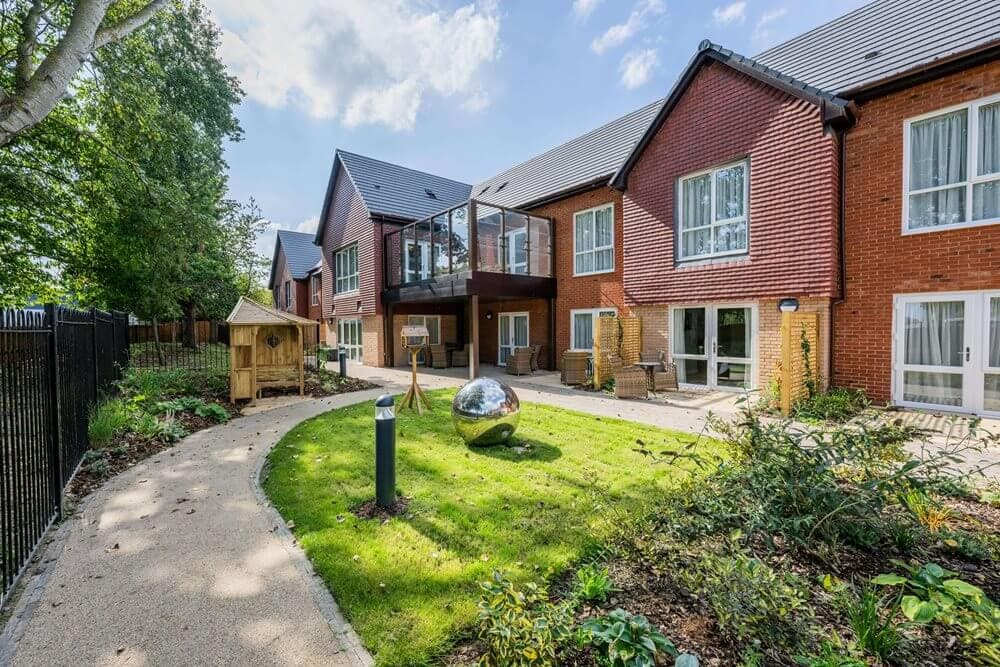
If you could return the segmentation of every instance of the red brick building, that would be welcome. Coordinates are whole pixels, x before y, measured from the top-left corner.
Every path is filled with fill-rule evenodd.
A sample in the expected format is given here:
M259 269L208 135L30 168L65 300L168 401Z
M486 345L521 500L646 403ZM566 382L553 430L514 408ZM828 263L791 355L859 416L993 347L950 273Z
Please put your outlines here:
M277 232L268 285L272 295L273 304L276 309L319 321L321 306L321 277L319 271L320 251L312 242L313 234L282 230Z

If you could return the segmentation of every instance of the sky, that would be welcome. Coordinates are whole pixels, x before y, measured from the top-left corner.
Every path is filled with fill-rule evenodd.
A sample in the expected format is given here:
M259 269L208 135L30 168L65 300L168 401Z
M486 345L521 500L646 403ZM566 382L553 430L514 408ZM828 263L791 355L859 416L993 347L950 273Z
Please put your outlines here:
M259 252L271 256L276 228L315 231L335 150L339 148L473 184L667 94L703 38L750 56L864 4L864 0L743 0L712 2L693 0L309 0L206 0L221 28L220 56L247 94L237 113L245 131L244 141L227 145L230 197L244 202L253 196L272 225L258 241Z

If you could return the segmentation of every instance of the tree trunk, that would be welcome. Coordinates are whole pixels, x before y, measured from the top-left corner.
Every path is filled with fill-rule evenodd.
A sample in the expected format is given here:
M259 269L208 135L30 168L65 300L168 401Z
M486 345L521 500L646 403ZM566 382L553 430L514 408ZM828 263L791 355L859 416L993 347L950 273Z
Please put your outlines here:
M184 313L182 333L182 346L186 348L193 349L197 349L196 314L196 306L193 304L188 304L184 306Z
M165 365L164 356L159 334L159 323L158 318L154 316L152 319L153 334L154 340L154 348L156 352L158 364L161 367Z

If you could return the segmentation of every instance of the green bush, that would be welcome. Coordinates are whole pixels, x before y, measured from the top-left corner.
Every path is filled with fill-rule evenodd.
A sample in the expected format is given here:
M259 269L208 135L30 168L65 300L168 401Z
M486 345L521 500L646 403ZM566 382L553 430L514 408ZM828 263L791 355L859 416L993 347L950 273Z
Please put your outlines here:
M885 586L901 586L906 594L899 598L900 609L908 620L916 624L940 623L953 628L962 644L966 647L970 659L980 665L1000 665L1000 609L981 589L958 578L956 573L945 569L933 563L911 565L897 561L892 561L909 575L883 574L872 580L873 584Z
M152 403L182 396L196 396L207 395L223 399L228 393L228 373L223 370L155 369L129 368L119 385L127 396L143 396Z
M494 571L492 579L481 584L483 594L478 606L478 636L487 645L487 652L479 662L485 667L527 667L556 665L558 652L572 635L572 608L567 604L553 604L535 583L527 583L519 587L515 586L504 573Z
M576 573L573 594L576 599L591 602L606 602L611 592L615 590L609 574L608 568L595 563L591 563L580 568Z
M675 658L679 657L679 650L642 615L632 615L619 608L604 616L586 621L581 628L588 643L596 649L598 664L610 667L653 667L656 663L656 656L661 652ZM698 664L689 660L683 664Z
M873 585L865 585L858 596L850 595L844 599L844 607L859 647L882 662L886 663L904 639L899 627L893 620L894 610L885 611L884 607L894 605L896 599L887 600Z
M99 448L106 446L125 431L130 421L130 415L126 403L120 399L112 399L99 404L91 411L88 423L88 434L91 446Z
M165 401L159 401L154 404L151 410L152 413L157 414L185 412L194 412L205 406L205 402L200 398L188 396L185 396Z
M705 551L697 556L689 566L677 570L677 579L689 591L707 602L712 609L723 632L740 641L759 640L764 647L774 649L790 646L797 646L805 635L810 612L806 604L805 586L794 574L778 572L746 552L737 550L731 554L722 554Z
M833 388L824 393L816 393L795 403L793 407L793 416L797 419L807 422L832 422L841 423L846 422L862 413L870 406L870 402L863 390L840 388Z
M144 440L158 440L165 443L175 442L188 435L183 426L170 416L160 418L148 413L140 413L132 422L132 430Z
M201 417L213 420L217 423L224 423L228 421L230 417L229 413L225 408L220 405L215 403L203 404L195 408L194 413Z

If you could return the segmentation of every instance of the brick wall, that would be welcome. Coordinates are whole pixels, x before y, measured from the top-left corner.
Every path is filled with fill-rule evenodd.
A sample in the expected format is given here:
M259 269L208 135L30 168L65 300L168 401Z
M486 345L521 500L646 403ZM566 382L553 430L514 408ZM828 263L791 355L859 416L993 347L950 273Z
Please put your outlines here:
M836 139L823 129L818 108L742 75L720 63L713 62L703 67L634 167L624 197L624 297L628 306L655 305L681 300L740 300L784 296L837 296L838 155ZM680 176L749 157L749 255L703 263L678 265L675 259L675 192Z
M858 124L847 133L845 180L846 301L835 307L834 382L839 385L863 388L874 400L891 400L893 294L948 291L1000 289L1000 224L902 236L903 172L903 123L905 119L1000 92L1000 61L994 61L858 105Z
M539 299L489 301L481 300L479 304L479 325L480 347L479 356L481 364L497 364L499 350L498 346L499 314L505 312L529 312L529 343L533 345L538 344L542 346L539 356L539 365L543 368L549 368L548 359L550 346L549 335L549 310L547 300ZM490 310L493 314L492 320L486 320L486 314Z
M622 238L622 194L614 189L602 187L564 199L532 210L533 214L553 219L555 234L555 275L559 284L556 302L556 353L557 367L562 351L571 347L571 329L570 310L604 307L614 307L621 313L625 309L622 276L624 262ZM612 202L614 209L614 270L606 273L574 277L574 213Z
M408 323L409 314L393 314L392 321L392 340L394 365L398 367L404 367L410 364L409 354L402 345L401 339L402 327ZM458 344L457 331L457 315L453 314L438 315L434 313L423 313L415 312L411 314L420 314L435 315L441 318L441 344Z

